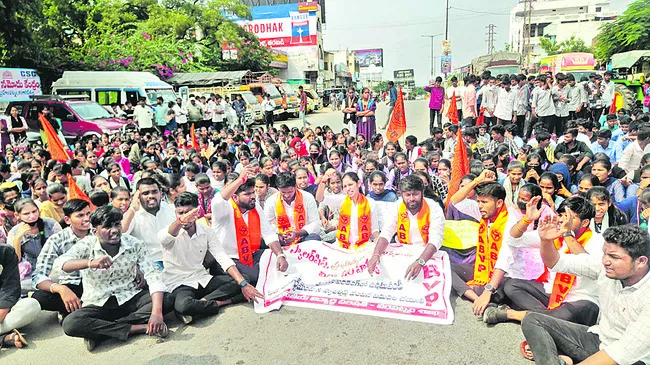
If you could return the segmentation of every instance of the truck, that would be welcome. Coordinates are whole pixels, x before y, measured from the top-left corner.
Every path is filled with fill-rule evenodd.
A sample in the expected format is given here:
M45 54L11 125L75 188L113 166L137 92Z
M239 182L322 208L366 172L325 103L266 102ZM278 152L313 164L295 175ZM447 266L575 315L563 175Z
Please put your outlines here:
M29 101L31 96L37 96L42 95L41 81L40 77L35 69L19 68L0 68L0 110L4 110L11 102L20 101Z
M521 54L514 52L494 52L494 53L486 55L473 59L471 65L471 74L480 75L486 71L490 71L493 76L509 74L517 74L521 73L520 69L521 59Z
M171 101L175 102L177 97L172 86L161 80L153 74L148 72L122 71L65 71L60 79L52 83L52 92L56 95L87 95L92 100L108 108L113 104L124 104L130 101L134 106L140 98L144 97L149 105L155 104L158 97L162 97L165 103Z
M644 85L648 74L650 74L650 50L636 50L613 55L611 61L611 67L614 74L613 82L615 83L616 104L617 110L622 108L629 109L642 105L644 98Z
M596 73L595 68L595 56L591 53L584 53L576 52L543 57L540 61L540 73L552 72L553 74L562 73L567 74L572 74L578 83L582 77L589 77L590 74Z

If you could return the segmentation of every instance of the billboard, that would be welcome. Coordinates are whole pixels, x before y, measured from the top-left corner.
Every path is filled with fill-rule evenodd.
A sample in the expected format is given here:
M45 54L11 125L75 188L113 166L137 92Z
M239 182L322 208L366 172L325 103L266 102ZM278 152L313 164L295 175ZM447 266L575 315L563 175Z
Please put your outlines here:
M383 49L367 49L365 50L354 50L356 60L359 62L361 69L373 67L383 68Z
M283 69L287 69L288 67L288 54L287 52L276 49L271 49L272 55L272 60L270 64L270 67Z
M450 55L443 55L441 58L441 72L445 74L451 73L452 69L452 56Z
M415 87L414 69L406 69L404 70L398 70L394 71L394 81L397 85L402 87L411 89Z
M42 95L41 84L40 77L34 69L4 68L0 68L0 102L7 102L23 100L29 100L30 95Z
M253 33L259 38L262 45L271 48L277 48L284 49L288 47L307 46L315 46L318 44L317 25L318 19L316 10L312 11L315 8L310 4L305 4L301 7L297 4L290 4L266 6L255 6L251 8L251 16L252 20L242 19L232 19L239 25L245 29Z

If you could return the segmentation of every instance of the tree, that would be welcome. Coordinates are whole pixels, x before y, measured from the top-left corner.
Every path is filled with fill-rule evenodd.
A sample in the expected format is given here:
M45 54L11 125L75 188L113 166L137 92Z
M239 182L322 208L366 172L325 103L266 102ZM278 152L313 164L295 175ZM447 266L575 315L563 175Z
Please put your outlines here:
M546 53L549 56L555 55L559 53L560 49L560 45L557 43L555 39L551 39L548 37L543 36L541 37L540 38L540 46Z
M633 50L643 50L650 49L650 0L637 0L629 5L625 12L614 20L601 26L600 31L596 38L596 57L601 60L609 60L613 54L625 52Z
M576 38L574 34L570 38L564 41L559 44L560 48L560 53L584 52L588 53L592 53L593 51L592 47L587 46L584 40L580 38Z

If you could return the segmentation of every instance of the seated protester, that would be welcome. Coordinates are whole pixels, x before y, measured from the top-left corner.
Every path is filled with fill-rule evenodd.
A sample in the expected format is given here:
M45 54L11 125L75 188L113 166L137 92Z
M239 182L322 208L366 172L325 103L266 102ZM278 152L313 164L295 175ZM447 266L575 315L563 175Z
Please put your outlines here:
M528 144L534 148L541 148L545 153L550 163L555 162L555 150L557 146L556 142L552 140L552 136L544 127L536 128L535 133L534 132L535 137L529 139Z
M538 364L569 364L573 363L608 364L650 364L650 336L648 335L650 286L650 280L648 260L650 256L650 238L647 231L631 225L610 228L604 232L603 258L593 255L563 255L555 249L554 242L562 236L564 231L555 220L549 220L540 225L539 230L541 241L541 256L545 263L551 270L594 282L593 293L598 296L600 304L600 314L595 325L591 327L544 315L540 313L530 313L522 320L522 331Z
M481 172L479 175L480 179L477 180L477 176L471 173L462 177L460 183L458 190L455 194L450 197L449 203L446 214L446 219L451 220L468 220L476 222L479 222L481 218L481 214L476 199L474 188L482 179L487 179L486 174L492 172L491 176L494 176L492 170L484 170L481 165ZM472 248L471 256L474 256L475 249ZM444 246L441 250L445 250Z
M617 165L628 173L627 177L631 180L634 175L634 171L637 169L644 154L650 152L650 125L643 123L638 128L637 138L624 148L622 156Z
M95 207L99 207L107 205L109 205L110 201L110 197L108 193L103 190L98 189L94 189L89 192L89 197L90 201Z
M111 190L110 199L110 205L115 207L119 209L124 214L129 209L131 202L131 198L130 191L123 187L118 187Z
M62 230L61 226L53 219L40 216L39 210L37 206L31 198L22 198L14 204L15 213L19 219L20 223L13 227L7 236L7 244L12 245L16 252L19 262L21 280L26 278L31 279L31 273L35 269L38 257L47 239L54 234Z
M92 236L90 221L90 207L88 202L80 199L72 199L64 204L65 221L69 226L49 237L38 256L37 262L32 275L32 285L36 290L31 297L38 301L42 310L58 312L59 324L70 313L81 308L80 298L83 292L81 281L81 274L78 270L70 273L61 273L55 281L50 275L55 259L62 255L78 242L87 236Z
M440 177L432 173L429 167L429 161L424 158L417 158L413 164L413 171L420 171L427 174L431 180L431 184L430 189L439 199L443 201L447 199L448 191L448 186L443 181Z
M326 182L337 172L332 169L327 172L318 187L316 194L316 201L328 207L338 207L333 209L339 211L339 215L338 224L336 232L336 241L340 247L349 250L355 250L375 241L379 234L378 207L375 202L365 197L360 191L360 180L357 174L352 172L347 173L343 176L342 183L344 195L325 195Z
M344 163L342 158L341 153L338 149L332 149L329 153L328 157L328 161L332 166L335 169L340 173L343 174L347 172L354 171L351 165Z
M7 245L0 245L0 266L3 270L0 274L0 349L6 347L12 347L21 348L27 344L27 342L22 334L17 330L31 323L39 317L40 307L37 300L32 298L25 298L21 299L21 287L18 263L18 257L12 247Z
M596 186L600 186L600 182L596 176L591 174L584 174L580 180L578 185L578 189L575 195L586 197L588 192L591 188Z
M96 175L92 180L91 183L91 187L94 189L100 189L105 191L110 194L111 188L108 179L100 175Z
M617 164L622 156L622 150L619 144L612 140L612 132L609 130L602 130L598 132L597 142L595 142L591 145L591 149L594 154L601 153L605 153L613 164Z
M296 182L295 175L287 172L278 175L277 184L279 192L270 197L268 203L264 209L266 218L274 231L278 232L278 238L282 246L290 245L305 241L314 240L320 240L318 233L321 228L321 222L318 216L318 208L314 197L308 193L304 193L300 190L296 188Z
M171 174L166 174L164 178L164 184L163 188L164 196L164 201L173 206L174 198L181 193L186 192L186 188L184 180L179 174L173 173Z
M249 167L244 167L239 177L230 182L216 195L212 202L213 219L212 226L217 235L218 241L222 243L225 253L232 259L240 273L246 276L252 285L256 285L259 274L259 261L266 247L270 248L277 257L277 271L286 272L288 264L278 240L278 236L265 217L261 208L257 206L255 187L256 181L248 177L251 175Z
M165 294L165 286L161 279L161 274L156 268L144 243L133 236L122 235L121 223L123 218L121 211L115 207L105 206L94 211L89 218L97 236L88 236L73 246L54 261L53 269L70 273L83 270L83 284L82 307L69 314L63 322L63 329L68 336L84 338L87 350L91 351L102 341L108 338L113 338L124 341L132 334L145 333L165 338L170 333L162 317L172 310L171 296ZM150 295L137 287L136 278L138 268L142 273L147 283Z
M306 191L313 195L315 195L318 188L318 184L309 184L309 173L307 169L302 167L298 167L295 171L296 183L297 188L301 190Z
M548 207L541 204L542 194L541 189L532 183L521 188L519 192L516 205L508 209L508 222L505 229L506 239L500 251L494 267L494 272L483 292L474 303L472 309L475 315L482 316L484 321L489 322L492 318L484 313L490 302L498 303L506 301L504 287L508 280L515 279L534 281L545 276L546 271L539 255L539 247L528 247L528 237L521 238L524 234L528 235L532 234L536 235L539 220L554 213ZM538 241L537 237L533 237L534 242Z
M40 216L43 218L50 218L59 223L65 225L64 218L63 206L67 201L67 192L65 187L59 183L53 183L48 186L46 190L49 198L49 200L41 204L40 211Z
M380 263L381 256L386 250L389 243L395 235L398 243L404 245L413 245L424 246L424 250L418 259L407 268L405 278L409 280L415 279L420 273L423 267L442 245L444 230L444 213L437 203L424 197L424 184L418 176L408 176L401 180L400 185L401 200L397 204L397 209L392 210L386 227L382 230L375 246L374 252L368 262L368 272L372 275L379 272L376 265Z
M257 174L255 177L255 185L256 201L259 206L263 209L265 208L266 202L270 197L277 193L277 189L269 186L270 179L269 179L268 175L264 174Z
M227 173L227 164L222 161L215 161L212 165L212 175L210 178L211 187L217 191L220 191L225 185L225 180ZM241 170L240 168L238 172L237 169L234 171L239 173ZM242 166L240 163L238 166Z
M622 185L620 181L614 177L610 176L612 170L612 166L609 160L604 159L600 159L593 162L591 173L598 177L600 184L607 188L615 202L622 202L625 198L625 190Z
M161 230L158 234L163 250L163 255L165 268L162 277L167 289L174 297L174 308L186 325L192 322L192 315L213 315L218 313L220 307L226 305L263 297L240 273L232 259L226 254L216 232L208 226L197 224L197 220L201 217L199 199L195 194L184 192L175 199L175 213L178 219L171 223L167 229ZM211 254L228 275L211 276L203 265L207 251Z
M129 228L123 234L131 235L144 243L150 257L159 271L163 271L162 248L158 239L157 232L169 226L176 218L173 207L162 200L162 192L160 183L156 180L152 178L143 178L136 185L137 192L134 194L131 206L124 215L122 225Z
M388 182L387 189L392 190L396 190L400 185L400 181L413 173L413 169L410 167L408 159L405 153L399 152L394 155L394 166L387 175Z
M549 168L549 172L555 173L558 179L559 185L560 183L560 188L557 192L558 195L564 198L570 197L574 194L570 191L575 191L575 187L571 178L570 170L567 164L563 162L556 162Z
M71 166L66 163L61 163L56 165L55 165L52 171L55 176L55 181L63 185L64 187L69 188L68 184L70 178L74 178L78 186L86 193L90 191L90 180L84 176L73 176ZM78 160L76 164L79 164Z
M381 158L379 162L388 170L392 169L394 166L394 158L395 156L398 152L399 145L393 142L387 142L384 149L385 151L385 155Z
M422 171L415 171L413 175L415 175L422 179L425 186L424 192L423 193L425 198L433 200L438 203L441 208L444 212L445 205L441 199L434 191L432 187L433 183L432 182L431 175Z
M639 189L642 190L650 184L650 154L646 154L643 158L641 164L640 169L635 170L634 177L632 181L625 179L620 180L625 181L630 184L626 190L626 198L632 197L636 196Z
M591 202L595 209L595 214L590 224L590 228L594 233L602 234L607 228L627 224L628 220L624 213L619 210L614 204L611 198L609 191L603 186L597 186L590 189L586 197Z
M564 134L564 141L556 146L554 154L556 160L565 154L569 154L575 157L578 162L576 170L581 171L586 164L590 161L593 156L593 153L590 148L583 142L577 140L578 130L575 128L569 128Z
M49 200L46 190L48 183L45 179L38 178L33 181L30 188L31 192L31 196L40 209L42 202Z
M506 197L505 202L507 207L509 208L516 205L516 201L520 188L527 184L523 178L524 172L524 167L522 163L518 161L511 161L507 167L507 178L499 182L505 187L506 193Z
M85 171L89 176L92 180L96 175L98 175L104 171L104 168L100 165L98 161L98 157L92 149L86 152L86 164Z
M549 316L585 325L594 325L598 317L598 300L596 282L587 278L575 278L551 268L549 273L536 280L511 279L504 284L504 292L512 304L512 310L508 307L488 308L484 313L484 321L489 324L493 324L510 320L521 321L529 311L545 314ZM603 240L601 235L593 233L588 225L595 214L594 208L588 200L582 197L570 197L558 208L559 218L548 216L539 225L543 225L549 221L560 222L561 226L562 236L555 239L554 247L560 256L576 256L580 254L588 254L599 260L602 255ZM539 245L539 238L530 237L535 232L527 232L519 239L528 243L517 242L513 239L513 244L525 245L525 247L534 247ZM531 218L538 218L542 213L532 203L530 208L534 211L529 214ZM537 231L543 231L540 226Z
M565 199L565 198L559 195L558 192L562 187L556 174L552 172L547 171L542 174L539 181L538 186L542 189L543 203L551 208L555 212L557 208Z
M185 167L184 176L184 183L186 187L186 191L193 193L198 193L195 182L196 175L200 174L201 172L199 165L193 162L189 162Z
M261 167L261 173L262 173L268 176L269 180L269 185L272 187L277 188L277 176L274 171L274 163L272 159L268 157L262 157L259 163Z
M209 177L205 174L198 174L195 179L196 185L198 191L199 207L199 217L206 219L209 226L212 218L211 202L214 197L216 193L211 184Z
M20 191L15 184L6 182L0 185L0 203L3 207L0 211L0 244L7 244L7 234L19 221L14 211L14 204L20 196ZM12 246L12 243L8 244Z
M638 225L644 229L648 229L648 222L650 219L650 188L648 187L637 193L639 197L630 197L619 203L614 204L628 217L630 224Z

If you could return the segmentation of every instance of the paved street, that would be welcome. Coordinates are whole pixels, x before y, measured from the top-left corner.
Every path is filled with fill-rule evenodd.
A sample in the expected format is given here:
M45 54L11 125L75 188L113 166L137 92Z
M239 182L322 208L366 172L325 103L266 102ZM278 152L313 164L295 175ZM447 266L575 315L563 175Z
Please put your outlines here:
M41 364L45 361L51 364L150 364L154 365L179 364L398 364L475 364L487 365L508 364L530 364L519 355L518 345L523 338L518 324L501 324L489 329L470 313L470 303L453 297L456 313L456 321L451 327L373 317L290 307L284 307L279 311L261 315L255 314L251 305L239 305L225 309L217 316L198 320L190 326L181 325L172 315L169 321L172 333L164 341L153 337L139 336L122 343L111 341L104 343L91 354L86 351L82 340L65 336L53 312L43 312L37 321L24 329L31 345L25 350L1 350L0 357L2 364ZM428 129L428 111L426 101L412 101L406 103L408 132L424 139ZM329 125L335 129L340 129L342 116L327 109L309 116L309 120L316 125ZM378 111L379 121L385 120L386 106L381 104ZM289 120L288 126L299 125L297 120Z

